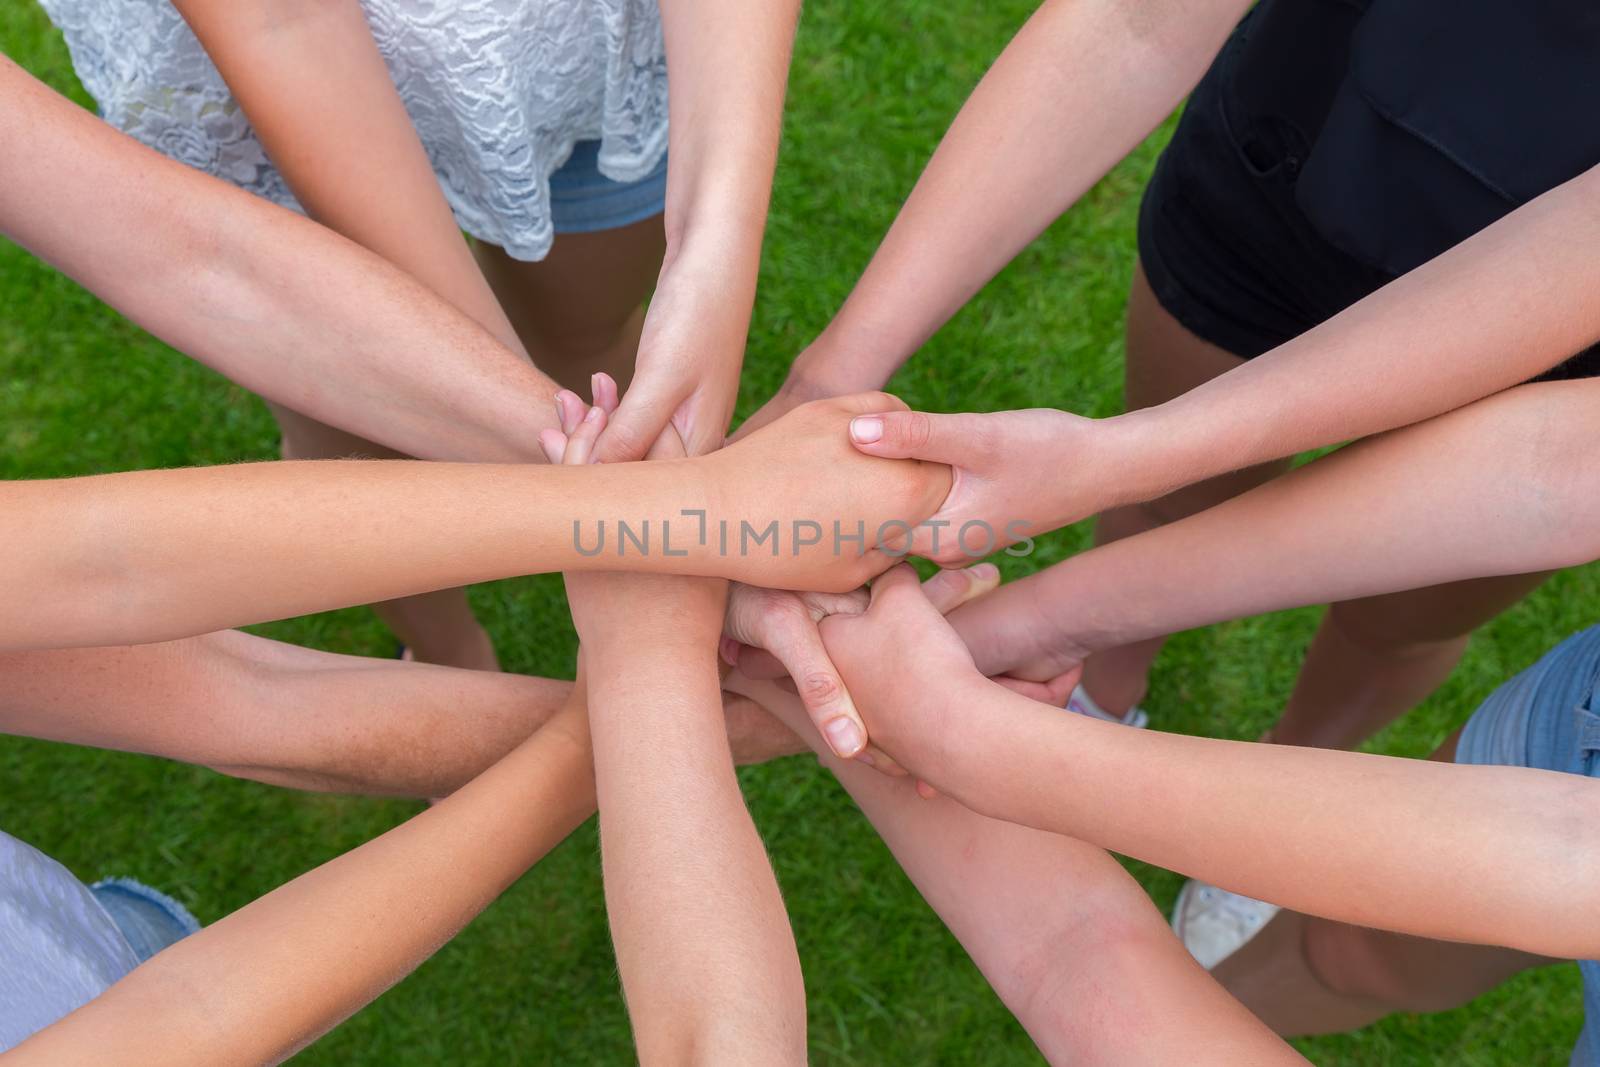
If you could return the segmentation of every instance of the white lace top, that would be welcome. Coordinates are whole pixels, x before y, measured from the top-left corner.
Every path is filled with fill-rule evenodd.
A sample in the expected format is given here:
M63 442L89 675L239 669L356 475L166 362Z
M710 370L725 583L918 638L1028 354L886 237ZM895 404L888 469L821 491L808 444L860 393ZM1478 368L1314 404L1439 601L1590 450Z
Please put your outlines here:
M578 141L598 139L600 172L617 181L638 181L659 164L667 145L667 68L656 0L361 0L377 43L462 229L524 260L543 259L552 242L548 179ZM202 46L168 0L40 0L44 10L65 35L76 71L108 122L167 155L289 207L299 208Z

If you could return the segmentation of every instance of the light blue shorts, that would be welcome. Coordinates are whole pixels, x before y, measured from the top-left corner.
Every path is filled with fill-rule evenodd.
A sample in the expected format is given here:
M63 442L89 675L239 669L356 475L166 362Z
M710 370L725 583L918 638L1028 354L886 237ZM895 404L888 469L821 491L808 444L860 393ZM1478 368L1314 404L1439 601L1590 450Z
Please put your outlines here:
M1462 732L1456 754L1457 763L1522 766L1600 778L1600 625L1569 637L1535 664L1497 689L1476 711ZM1570 1060L1573 1065L1600 1067L1600 961L1579 961L1583 978L1586 1022Z
M662 214L664 210L667 175L666 155L650 174L636 182L618 182L604 176L598 168L599 141L578 141L567 161L550 176L552 224L555 233L586 233L618 228Z
M99 881L89 887L91 893L117 926L141 963L183 938L200 930L200 924L184 906L171 897L132 879L119 877Z

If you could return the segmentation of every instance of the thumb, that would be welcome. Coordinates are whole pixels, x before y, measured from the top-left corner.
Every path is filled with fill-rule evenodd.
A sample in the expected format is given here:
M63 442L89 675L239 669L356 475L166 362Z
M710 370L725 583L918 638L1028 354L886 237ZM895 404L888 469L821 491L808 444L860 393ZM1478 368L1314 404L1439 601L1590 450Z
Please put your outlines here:
M643 459L665 427L680 399L670 393L653 391L647 382L636 384L627 392L596 445L595 461L605 463L629 462Z
M878 413L855 416L850 423L850 436L855 447L864 453L887 458L910 458L956 465L973 454L972 443L977 429L976 422L982 416L967 414L939 414L911 411L886 411Z
M828 655L815 623L806 616L798 615L774 637L771 652L783 663L807 713L818 731L836 755L846 759L856 757L865 747L867 738L865 726L843 681Z

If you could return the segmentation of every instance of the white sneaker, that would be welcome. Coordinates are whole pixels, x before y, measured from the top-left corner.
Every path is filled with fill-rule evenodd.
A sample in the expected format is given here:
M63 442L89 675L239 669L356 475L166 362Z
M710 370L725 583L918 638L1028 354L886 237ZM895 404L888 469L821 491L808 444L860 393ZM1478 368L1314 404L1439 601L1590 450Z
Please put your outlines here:
M1189 880L1183 886L1175 904L1171 922L1172 927L1186 948L1203 967L1210 970L1251 940L1280 909L1275 905L1238 894L1195 880Z
M1136 705L1120 716L1105 710L1099 706L1081 685L1077 685L1074 689L1065 706L1065 710L1081 715L1137 728L1147 727L1149 719L1147 713L1140 707Z

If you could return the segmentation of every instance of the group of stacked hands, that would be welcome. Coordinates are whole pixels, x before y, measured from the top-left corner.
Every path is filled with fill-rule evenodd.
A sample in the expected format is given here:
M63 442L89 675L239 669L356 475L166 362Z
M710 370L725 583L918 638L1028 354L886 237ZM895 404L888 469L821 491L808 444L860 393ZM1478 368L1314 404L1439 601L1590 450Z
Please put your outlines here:
M1269 1027L1198 967L1109 849L1317 916L1412 935L1567 957L1597 957L1594 822L1545 816L1593 811L1595 782L1581 777L1141 732L1061 710L1090 654L1225 618L1479 577L1556 569L1600 557L1600 473L1591 461L1592 383L1524 381L1595 339L1591 261L1524 289L1515 322L1470 299L1495 263L1598 236L1591 175L1409 274L1319 330L1162 405L1100 421L1049 409L945 416L909 411L886 393L808 397L799 378L720 448L726 411L686 386L647 434L607 437L626 400L602 373L589 402L557 391L529 365L399 270L322 229L134 148L2 62L9 108L0 118L0 226L152 329L274 401L428 462L284 462L0 485L3 588L0 643L12 731L171 756L286 785L442 797L415 818L177 943L11 1053L19 1064L72 1062L109 1047L125 1062L262 1062L301 1048L409 972L598 807L607 900L623 986L643 1059L803 1062L806 1015L799 960L773 874L739 793L733 764L810 749L837 776L1042 1050L1054 1061L1265 1062L1298 1058ZM292 650L224 628L550 570L563 572L581 647L575 683ZM1358 443L1200 514L1099 547L1005 587L994 564L961 565L1088 516L1251 465L1359 437ZM1447 334L1458 341L1458 372L1429 390L1370 388L1387 365ZM393 360L394 353L449 349L457 361ZM316 361L330 330L344 342L340 361ZM160 236L102 245L84 237L120 231ZM907 554L947 568L919 583ZM165 298L175 283L194 288L180 315Z

